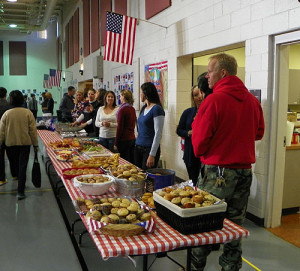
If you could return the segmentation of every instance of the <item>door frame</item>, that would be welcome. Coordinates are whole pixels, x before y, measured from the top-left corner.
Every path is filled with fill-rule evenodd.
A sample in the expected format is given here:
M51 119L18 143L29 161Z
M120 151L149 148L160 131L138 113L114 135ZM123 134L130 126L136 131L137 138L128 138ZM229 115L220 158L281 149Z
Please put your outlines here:
M276 227L281 224L282 204L283 193L284 175L285 155L286 149L284 143L286 132L286 115L288 103L288 92L283 91L288 88L288 77L281 75L289 69L287 58L288 54L289 54L287 45L294 43L300 43L300 30L279 35L273 36L273 48L272 53L273 59L273 69L272 88L270 98L272 99L271 103L270 118L271 123L270 140L269 165L268 170L268 187L265 223L264 227Z

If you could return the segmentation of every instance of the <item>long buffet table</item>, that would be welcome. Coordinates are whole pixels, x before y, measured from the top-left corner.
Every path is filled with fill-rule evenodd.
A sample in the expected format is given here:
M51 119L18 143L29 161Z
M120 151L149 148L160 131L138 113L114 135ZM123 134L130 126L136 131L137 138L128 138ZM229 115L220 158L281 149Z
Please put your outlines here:
M223 229L214 231L188 235L183 235L156 216L155 218L156 226L154 233L144 233L139 235L127 237L115 237L102 234L97 231L88 231L95 244L100 254L103 259L120 256L140 255L144 255L144 265L143 269L147 271L147 259L146 255L170 251L178 249L187 249L187 270L190 270L190 252L192 247L209 244L224 243L237 239L248 237L249 233L247 230L235 224L229 220L225 219ZM97 196L88 196L82 193L78 188L74 187L73 182L62 177L62 170L66 168L70 168L72 164L67 162L62 162L57 160L54 150L48 146L49 142L50 142L62 139L58 133L45 130L39 130L38 134L43 143L55 169L60 177L71 199L74 200L79 197L85 198L97 198ZM110 189L107 197L114 197L118 196L113 189ZM81 218L87 229L88 229L84 216L80 215ZM127 161L120 159L120 164Z

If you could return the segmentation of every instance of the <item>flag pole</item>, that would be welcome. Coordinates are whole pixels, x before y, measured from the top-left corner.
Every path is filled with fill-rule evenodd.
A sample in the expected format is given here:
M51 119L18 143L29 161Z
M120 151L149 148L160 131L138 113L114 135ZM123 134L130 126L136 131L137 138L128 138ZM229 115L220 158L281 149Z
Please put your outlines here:
M142 21L148 23L161 27L167 29L168 27L162 25L147 21L148 20L144 20L139 18L131 17L137 19L138 21ZM110 11L106 11L108 12L116 14L123 16L125 16L125 15L118 13Z
M162 25L147 21L148 20L145 20L137 18L139 20L137 21L142 21L148 23L161 27L167 29L168 27Z

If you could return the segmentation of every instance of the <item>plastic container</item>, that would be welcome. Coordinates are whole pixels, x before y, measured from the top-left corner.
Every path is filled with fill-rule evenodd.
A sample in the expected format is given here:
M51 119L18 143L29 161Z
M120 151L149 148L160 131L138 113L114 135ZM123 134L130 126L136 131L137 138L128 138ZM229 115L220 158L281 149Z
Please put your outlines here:
M148 192L152 192L155 190L169 186L171 186L174 184L175 176L175 171L173 170L167 169L155 168L153 169L149 169L145 172L147 173L146 189ZM152 186L151 184L152 181ZM153 190L152 188L153 186Z
M111 186L114 182L114 178L109 175L103 175L103 177L107 177L110 181L102 183L85 183L78 181L77 177L74 178L73 181L74 182L74 186L80 189L84 194L89 195L101 195L107 192ZM89 174L87 175L82 175L79 177L92 177L98 174Z
M184 209L174 204L160 196L156 190L153 194L157 215L172 227L178 231L183 234L193 234L210 231L219 230L223 228L223 223L227 206L226 202L222 201L214 196L218 204L205 207L195 208L190 208Z

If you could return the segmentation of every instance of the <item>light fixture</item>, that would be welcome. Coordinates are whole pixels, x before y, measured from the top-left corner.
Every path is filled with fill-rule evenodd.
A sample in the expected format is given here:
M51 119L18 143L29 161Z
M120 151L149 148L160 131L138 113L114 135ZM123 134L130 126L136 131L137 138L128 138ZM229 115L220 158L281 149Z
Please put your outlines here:
M14 28L18 27L17 26L16 24L9 24L9 27Z
M83 62L83 58L81 56L80 63L80 68L79 72L82 76L83 74L84 66Z
M17 2L17 0L7 0L7 2Z

